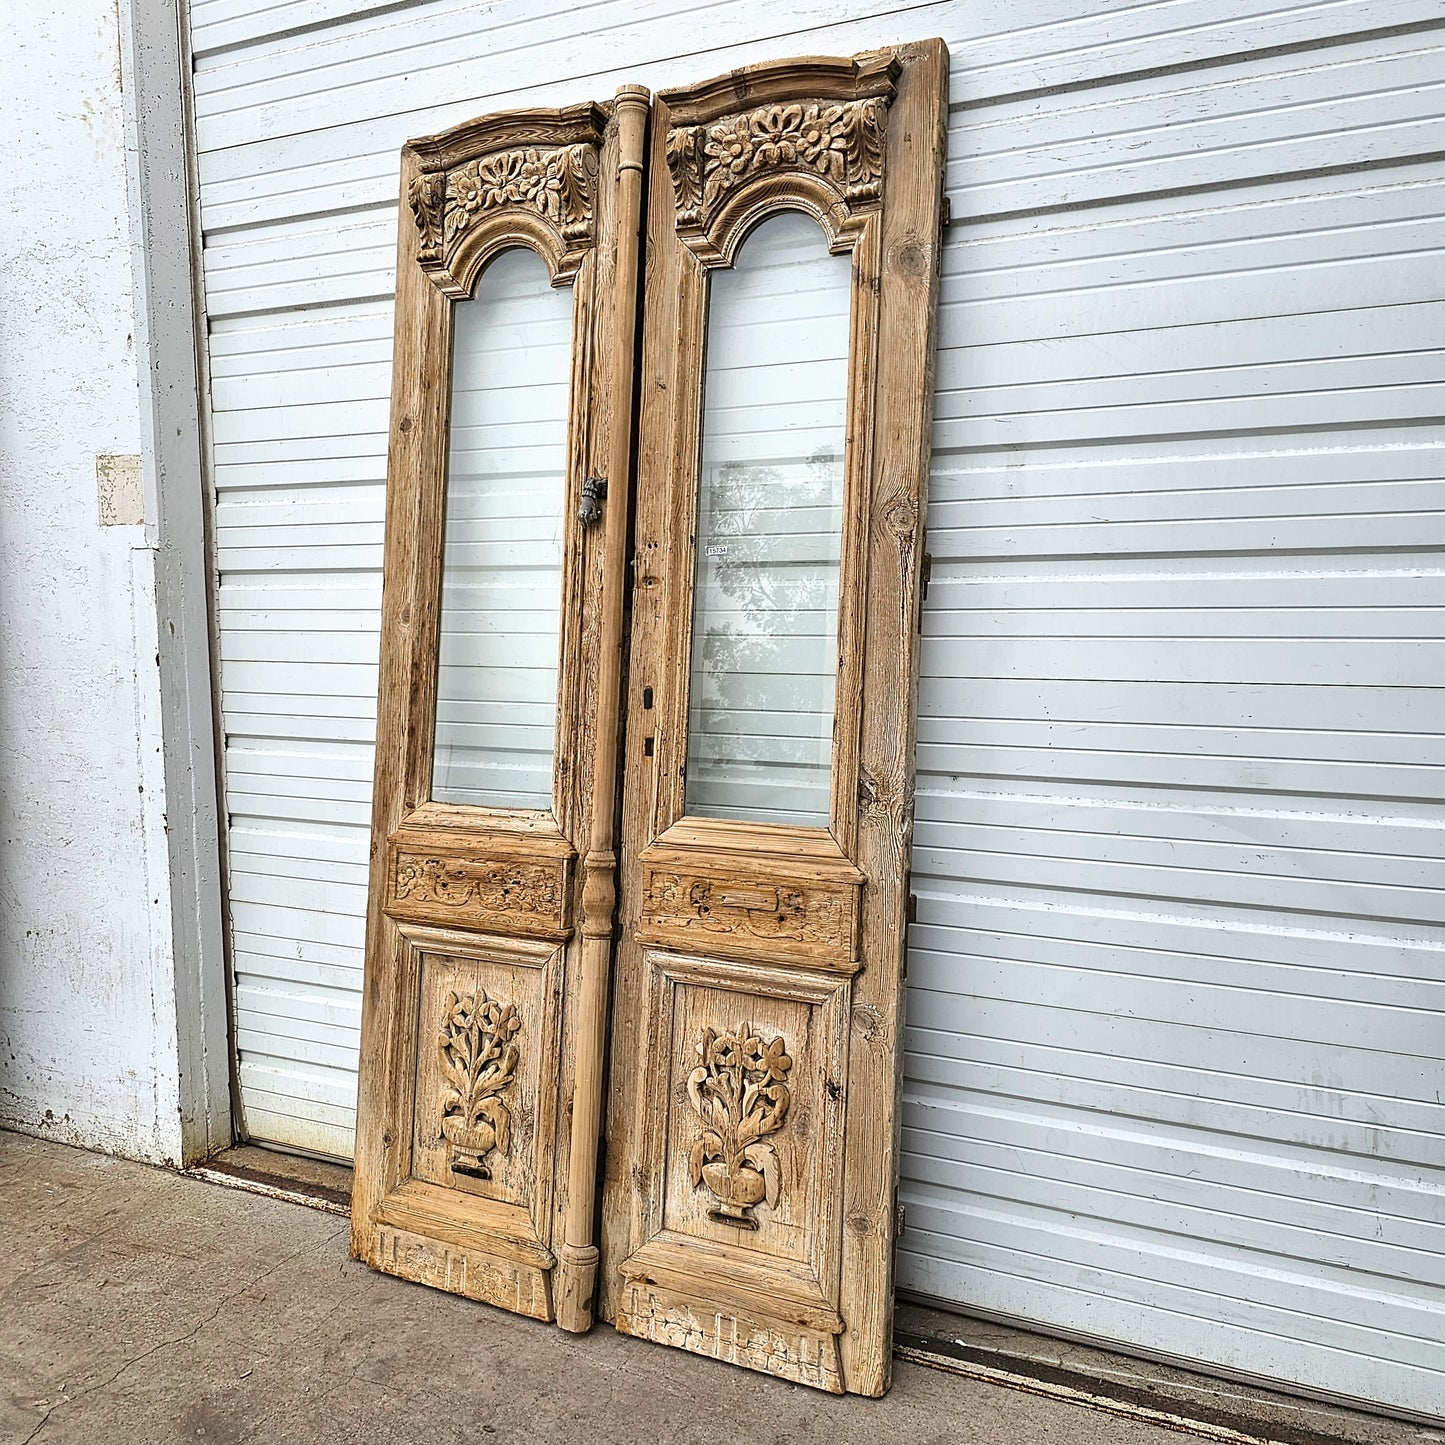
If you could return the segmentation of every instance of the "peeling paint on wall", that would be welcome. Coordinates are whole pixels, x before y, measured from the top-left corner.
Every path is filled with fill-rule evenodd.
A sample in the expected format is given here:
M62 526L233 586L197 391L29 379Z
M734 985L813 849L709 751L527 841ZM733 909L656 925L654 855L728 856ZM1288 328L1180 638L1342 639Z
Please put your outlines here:
M165 859L154 553L137 527L143 518L141 406L136 362L124 119L117 68L114 0L82 0L60 12L31 6L0 7L0 52L14 59L0 93L0 127L9 148L0 181L0 538L0 797L0 1123L63 1141L157 1161L180 1157L179 1088L171 935Z
M140 525L144 523L144 494L141 458L138 454L104 454L96 456L96 471L99 521L101 526Z

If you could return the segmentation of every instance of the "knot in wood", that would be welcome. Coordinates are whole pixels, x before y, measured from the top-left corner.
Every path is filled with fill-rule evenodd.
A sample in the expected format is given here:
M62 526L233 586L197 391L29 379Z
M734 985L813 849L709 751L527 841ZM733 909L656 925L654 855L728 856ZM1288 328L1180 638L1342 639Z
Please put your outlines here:
M877 1009L870 1005L856 1005L852 1012L854 1030L866 1040L872 1042L880 1032L881 1020Z
M911 277L927 277L930 269L930 248L916 239L909 239L897 245L891 252L891 263L898 272Z
M882 527L900 539L912 539L916 531L918 520L918 505L910 495L896 493L880 507L878 518Z

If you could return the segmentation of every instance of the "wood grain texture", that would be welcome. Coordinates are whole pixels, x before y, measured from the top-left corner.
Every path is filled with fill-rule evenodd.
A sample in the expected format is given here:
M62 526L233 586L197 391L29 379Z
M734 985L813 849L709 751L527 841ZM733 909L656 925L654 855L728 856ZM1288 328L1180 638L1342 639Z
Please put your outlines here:
M899 1034L912 795L918 592L929 440L947 60L941 41L843 60L781 61L658 98L654 113L628 728L624 770L623 851L605 1204L603 1308L619 1329L825 1389L879 1395L888 1385L901 1048ZM822 244L852 256L852 309L831 817L828 829L684 817L702 373L709 269L730 264L751 227L779 209L801 210L819 222Z
M630 210L633 241L619 248L619 123L613 109L590 105L487 117L412 143L403 150L376 761L352 1252L375 1267L548 1320L562 1309L575 1329L591 1289L568 1274L591 1241L594 1188L572 1145L595 1161L611 904L610 861L626 486L605 528L587 529L577 517L585 480L618 467L625 480L631 416L633 301L619 280L635 273L637 208ZM469 807L431 802L452 304L469 297L489 260L515 245L533 248L574 298L552 808L539 810ZM641 162L641 128L629 121L631 189ZM645 114L646 92L630 91L627 105ZM566 1278L560 1292L552 1277L561 1256Z

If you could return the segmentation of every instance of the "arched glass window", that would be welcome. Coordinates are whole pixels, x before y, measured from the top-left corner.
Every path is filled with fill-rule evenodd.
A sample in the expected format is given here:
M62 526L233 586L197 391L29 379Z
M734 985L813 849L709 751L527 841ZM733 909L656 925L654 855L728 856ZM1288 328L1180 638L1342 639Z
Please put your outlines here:
M686 785L686 810L703 816L828 826L838 650L838 589L843 516L851 257L830 253L820 227L804 213L785 211L767 218L748 235L732 267L710 272L698 508Z
M473 299L454 302L453 339L432 796L438 802L547 810L552 807L573 307L571 286L553 287L543 259L527 247L513 247L494 259L481 274Z

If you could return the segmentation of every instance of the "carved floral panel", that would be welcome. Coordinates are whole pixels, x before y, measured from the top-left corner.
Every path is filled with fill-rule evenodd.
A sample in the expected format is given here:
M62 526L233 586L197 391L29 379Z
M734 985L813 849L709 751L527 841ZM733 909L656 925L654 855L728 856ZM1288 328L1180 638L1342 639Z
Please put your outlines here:
M653 1224L667 1237L727 1241L758 1259L770 1256L802 1263L814 1257L813 1229L827 1206L825 1179L828 1164L818 1127L834 1103L822 1090L836 1068L826 1047L818 1048L822 1022L818 1004L800 998L770 998L749 989L700 981L670 980L660 1001L660 1017L667 1019L667 1088L657 1088L658 1104L665 1110ZM750 966L698 962L699 970L719 977ZM846 993L847 980L838 980L836 996Z
M465 231L477 216L508 206L527 207L555 225L566 241L584 240L591 235L598 162L594 146L579 144L554 148L524 147L487 156L448 171L444 197L444 232L448 242Z
M767 1137L782 1129L792 1100L786 1081L793 1062L780 1035L767 1042L748 1022L733 1032L705 1028L697 1041L698 1066L688 1075L688 1098L703 1127L690 1151L689 1172L694 1188L706 1188L717 1201L707 1211L713 1221L757 1230L756 1207L765 1201L770 1208L778 1205L781 1186L777 1147Z
M552 1125L546 1103L555 1087L556 1057L554 979L557 955L548 944L532 944L527 963L503 941L495 951L486 945L451 954L439 941L438 951L422 946L417 993L415 1082L409 1174L413 1179L501 1203L531 1207L538 1198L538 1165L551 1147Z
M429 272L449 269L466 234L489 215L510 212L540 217L560 239L562 252L574 257L593 240L599 165L597 144L587 141L561 145L523 145L494 151L442 169L424 170L412 179L406 194L418 232L417 261Z
M492 998L481 987L464 995L450 990L445 998L437 1046L445 1086L439 1103L439 1133L447 1140L449 1168L455 1173L482 1180L493 1178L487 1156L495 1150L504 1156L510 1153L512 1115L507 1093L515 1082L520 1050L515 1040L522 1026L515 1007Z

